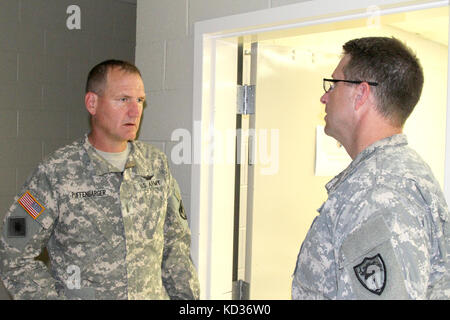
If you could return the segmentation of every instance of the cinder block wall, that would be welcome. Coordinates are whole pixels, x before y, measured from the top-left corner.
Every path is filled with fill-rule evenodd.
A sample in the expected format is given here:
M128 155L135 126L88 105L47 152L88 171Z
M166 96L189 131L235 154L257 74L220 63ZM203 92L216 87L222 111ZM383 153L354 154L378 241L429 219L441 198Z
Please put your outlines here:
M192 134L193 65L194 53L194 24L199 21L286 5L306 1L306 0L168 0L161 1L146 0L137 0L137 16L136 63L143 73L143 77L149 99L148 107L144 112L140 133L140 139L148 141L164 150L170 160L171 149L179 142L171 142L171 133L178 128L187 129ZM190 207L191 165L187 164L178 165L171 163L172 172L179 182L184 202L189 216Z
M83 135L89 128L87 113L84 107L84 87L88 71L97 63L109 58L118 58L134 62L136 34L136 4L131 1L113 0L0 0L0 214L1 222L12 201L14 196L34 167L49 153ZM80 29L68 29L66 23L68 19L74 18L73 11L67 12L69 5L77 5L80 9ZM6 299L7 295L0 284L0 299Z

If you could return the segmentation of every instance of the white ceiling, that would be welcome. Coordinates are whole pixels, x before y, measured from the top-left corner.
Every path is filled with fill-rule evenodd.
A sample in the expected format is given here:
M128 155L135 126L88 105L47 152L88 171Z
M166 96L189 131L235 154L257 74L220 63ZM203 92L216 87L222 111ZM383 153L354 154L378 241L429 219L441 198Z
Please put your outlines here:
M360 36L388 35L391 28L416 35L448 47L449 13L449 9L447 5L446 7L436 8L410 12L394 14L380 17L379 26L375 25L368 26L368 19L350 20L322 25L316 25L294 29L271 32L264 34L258 35L258 40L277 45L295 47L300 44L306 44L319 48L325 52L340 52L341 46L336 47L336 43L347 41L346 36L349 31Z

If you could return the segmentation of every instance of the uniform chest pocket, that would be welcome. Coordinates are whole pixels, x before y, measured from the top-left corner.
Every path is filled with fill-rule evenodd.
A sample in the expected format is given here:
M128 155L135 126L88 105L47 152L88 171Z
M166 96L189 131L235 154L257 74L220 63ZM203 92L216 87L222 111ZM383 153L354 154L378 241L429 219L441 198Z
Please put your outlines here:
M109 210L105 206L115 200L104 198L69 198L61 206L61 211L58 224L59 236L64 240L74 243L89 243L93 244L100 243L107 243L113 246L114 243L118 243L119 239L123 233L120 221L120 213Z
M125 213L123 214L126 232L133 232L130 230L136 230L138 237L142 237L146 239L150 239L154 237L156 231L163 228L159 228L161 221L165 215L167 204L167 198L164 192L158 188L150 188L146 187L139 190L127 203L123 204Z

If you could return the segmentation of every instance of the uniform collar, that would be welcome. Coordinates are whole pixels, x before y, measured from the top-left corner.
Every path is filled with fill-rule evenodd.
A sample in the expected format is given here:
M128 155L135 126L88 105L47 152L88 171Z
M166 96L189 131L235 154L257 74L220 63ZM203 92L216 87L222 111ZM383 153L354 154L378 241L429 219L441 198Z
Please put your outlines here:
M376 154L383 151L387 148L399 146L405 146L408 144L406 134L398 134L379 140L369 146L357 155L357 156L344 171L343 171L326 184L326 188L329 194L338 188L340 184L347 180L347 179L355 170L362 163L369 159Z
M98 154L93 146L89 142L87 133L84 138L83 146L86 151L90 161L89 160L90 164L96 175L103 175L108 173L121 172L118 168L116 168ZM151 172L142 167L141 163L145 160L143 156L141 151L137 148L135 142L131 140L130 147L130 151L127 162L125 166L125 170L132 169L136 174L144 176L151 174Z

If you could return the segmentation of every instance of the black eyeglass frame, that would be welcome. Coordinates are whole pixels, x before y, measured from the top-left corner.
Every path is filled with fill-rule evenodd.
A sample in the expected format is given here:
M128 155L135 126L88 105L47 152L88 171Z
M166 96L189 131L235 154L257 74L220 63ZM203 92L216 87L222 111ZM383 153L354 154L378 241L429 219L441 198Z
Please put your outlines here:
M376 82L365 81L353 80L333 79L331 79L323 78L323 88L326 94L327 93L333 88L331 88L327 91L326 89L325 82L331 82L335 83L339 82L343 82L355 84L359 84L365 82L370 85L372 86L376 86L379 84Z

